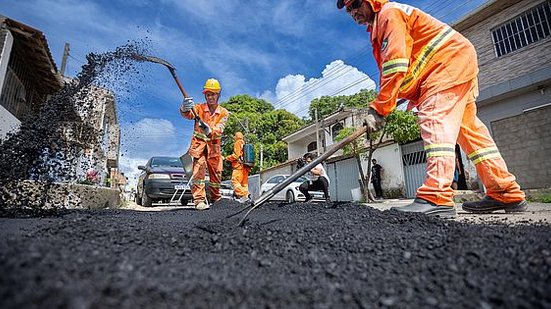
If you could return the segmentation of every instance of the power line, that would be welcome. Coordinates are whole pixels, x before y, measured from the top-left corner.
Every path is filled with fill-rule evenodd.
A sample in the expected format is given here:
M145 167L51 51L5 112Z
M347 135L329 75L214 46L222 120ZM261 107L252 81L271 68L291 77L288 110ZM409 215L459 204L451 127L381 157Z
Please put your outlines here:
M324 78L320 79L315 83L310 84L299 90L306 90L299 96L297 95L293 97L286 100L280 104L273 107L278 108L282 108L294 102L302 97L304 97L308 94L310 94L326 85L331 82L357 68L353 67L354 66L349 66L348 68L338 75L329 76L329 77L325 76Z
M370 47L366 47L361 50L353 57L349 59L343 59L343 64L332 68L326 72L324 78L314 82L310 84L303 88L298 88L281 98L272 105L278 109L280 105L298 95L302 95L300 93L313 87L320 83L324 80L344 70L350 71L355 68L347 65L346 66L346 61L351 62L357 59L363 55L363 53L367 51ZM318 88L313 88L316 89Z
M455 11L462 7L463 7L473 1L474 0L469 0L465 1L446 14L443 16L439 18L442 19L443 19L443 18L448 16Z
M296 102L306 97L306 93L307 95L320 87L315 87L311 88L307 92L300 95L295 95L291 98L287 98L287 100L283 100L284 98L277 101L274 107L279 108L284 107L282 106L287 106L292 103ZM369 76L375 74L366 74L366 76L358 79L346 85L340 89L333 93L328 96L333 96L359 84L360 83L369 79ZM460 8L464 6L473 1L474 0L468 0L457 6L451 10L443 16L438 18L440 20L456 11ZM438 10L434 10L435 13L443 10L455 2L451 1L445 5L441 5ZM295 93L300 92L305 89L303 88L295 89ZM299 113L307 110L304 108L300 110L299 109ZM319 85L325 85L327 82ZM426 12L429 10L424 10L422 11ZM320 83L321 83L322 79L320 79ZM284 104L281 104L282 100ZM278 101L280 104L277 104Z

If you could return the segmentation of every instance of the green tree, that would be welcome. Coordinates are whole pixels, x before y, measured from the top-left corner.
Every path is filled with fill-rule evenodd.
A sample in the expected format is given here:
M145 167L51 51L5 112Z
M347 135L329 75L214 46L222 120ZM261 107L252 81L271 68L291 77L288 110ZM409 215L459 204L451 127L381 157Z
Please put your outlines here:
M239 131L245 134L246 142L254 145L255 152L257 160L255 167L250 171L252 175L260 170L259 155L262 146L264 160L262 168L267 168L287 161L287 146L285 142L281 141L281 138L299 129L304 125L304 121L286 110L274 109L272 105L266 101L243 94L230 97L227 101L220 104L230 111L230 116L226 124L224 131L224 137L222 143L222 152L224 156L230 155L233 151L234 137L235 133ZM224 167L223 178L228 179L231 175L231 166L227 163Z
M415 114L409 111L394 110L386 119L386 123L383 129L379 132L371 133L367 141L367 135L358 138L347 146L342 149L345 154L353 155L356 159L361 176L361 190L365 200L375 201L368 188L368 184L371 178L371 163L373 152L378 149L381 145L385 136L392 138L396 143L403 144L412 141L420 137L420 131ZM337 136L335 140L339 141L352 134L356 129L348 127L342 130ZM366 159L368 163L367 173L365 176L361 164L361 158Z

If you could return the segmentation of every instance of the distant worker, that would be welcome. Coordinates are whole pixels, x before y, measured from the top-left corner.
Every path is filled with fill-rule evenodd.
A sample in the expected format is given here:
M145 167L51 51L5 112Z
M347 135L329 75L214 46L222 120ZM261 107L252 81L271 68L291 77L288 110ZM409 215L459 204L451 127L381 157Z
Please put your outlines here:
M192 189L191 187L194 205L197 210L204 210L209 208L209 204L205 202L206 195L205 188L205 182L206 170L208 167L209 179L209 198L211 202L215 202L221 199L220 187L223 164L221 152L221 138L229 113L226 109L218 104L221 90L220 83L215 79L212 78L207 80L203 88L203 94L205 95L206 103L198 104L196 106L192 98L185 98L180 107L180 112L182 116L188 119L195 119L195 114L206 124L203 128L196 119L190 147L188 151L193 160Z
M304 181L299 187L299 191L306 197L305 202L310 202L313 198L309 192L310 191L323 191L326 202L331 202L329 191L329 185L330 181L325 169L321 163L320 163L310 170L311 176L312 174L312 179L308 181ZM307 165L314 160L316 156L312 153L306 153L303 157Z
M467 39L447 25L414 7L386 0L337 0L338 9L344 8L358 24L366 25L371 35L372 50L380 71L380 89L377 97L370 105L365 124L373 131L380 130L384 125L386 116L396 109L397 98L404 98L410 101L408 108L417 107L418 119L427 157L427 176L424 183L417 191L417 197L411 205L393 208L402 212L412 212L430 215L456 216L451 185L455 166L455 147L456 141L476 166L477 171L486 189L486 195L482 200L463 204L463 209L469 212L482 213L504 210L508 212L524 211L527 207L524 194L512 174L508 172L506 165L486 127L476 116L475 98L478 94L478 68L476 52L473 46Z
M238 202L245 203L249 201L248 184L248 177L251 167L243 163L243 147L245 143L243 134L240 132L236 132L235 136L235 140L232 154L225 159L230 162L231 162L233 171L232 172L231 182L234 190L234 196Z

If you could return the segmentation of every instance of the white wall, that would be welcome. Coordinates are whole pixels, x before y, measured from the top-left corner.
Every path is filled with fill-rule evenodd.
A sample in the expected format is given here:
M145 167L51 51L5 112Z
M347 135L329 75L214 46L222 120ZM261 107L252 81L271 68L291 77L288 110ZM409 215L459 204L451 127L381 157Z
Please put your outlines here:
M383 191L390 188L394 189L399 188L405 188L405 183L401 150L397 143L394 143L380 148L375 151L372 158L377 160L378 164L382 166L383 170L382 175L382 185ZM367 160L363 160L362 165L365 173L367 173L367 167L368 163ZM372 188L371 183L370 186Z
M4 42L2 50L0 52L0 93L1 95L2 91L6 74L10 57L13 44L13 37L11 33L12 32L6 31L5 41Z
M307 140L308 141L301 140L299 143L299 141L288 144L288 159L294 159L300 157L302 157L307 151L307 145L313 141Z
M11 131L14 131L18 129L21 123L14 115L2 106L0 106L0 139L4 139L7 133Z
M7 30L6 33L4 44L0 54L0 96L2 92L9 61L13 44L13 38L12 34ZM10 112L2 106L0 106L0 139L4 138L8 132L18 129L21 122Z
M291 163L288 164L279 166L280 167L269 169L271 170L260 171L261 185L271 177L277 175L291 175L292 173Z

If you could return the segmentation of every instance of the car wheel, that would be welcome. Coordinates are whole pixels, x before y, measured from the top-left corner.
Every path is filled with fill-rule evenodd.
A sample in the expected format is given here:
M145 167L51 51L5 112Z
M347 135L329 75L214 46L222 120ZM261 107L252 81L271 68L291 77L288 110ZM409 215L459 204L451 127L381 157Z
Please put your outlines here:
M142 204L142 199L140 195L138 194L136 194L135 199L136 204L141 206Z
M186 206L190 201L190 199L188 199L182 198L180 201L180 202L182 206Z
M144 207L151 207L153 202L151 198L147 196L147 195L144 191L142 194L142 202Z
M288 192L287 190L286 197L286 202L290 203L294 203L295 202L295 198L294 194L290 189Z

